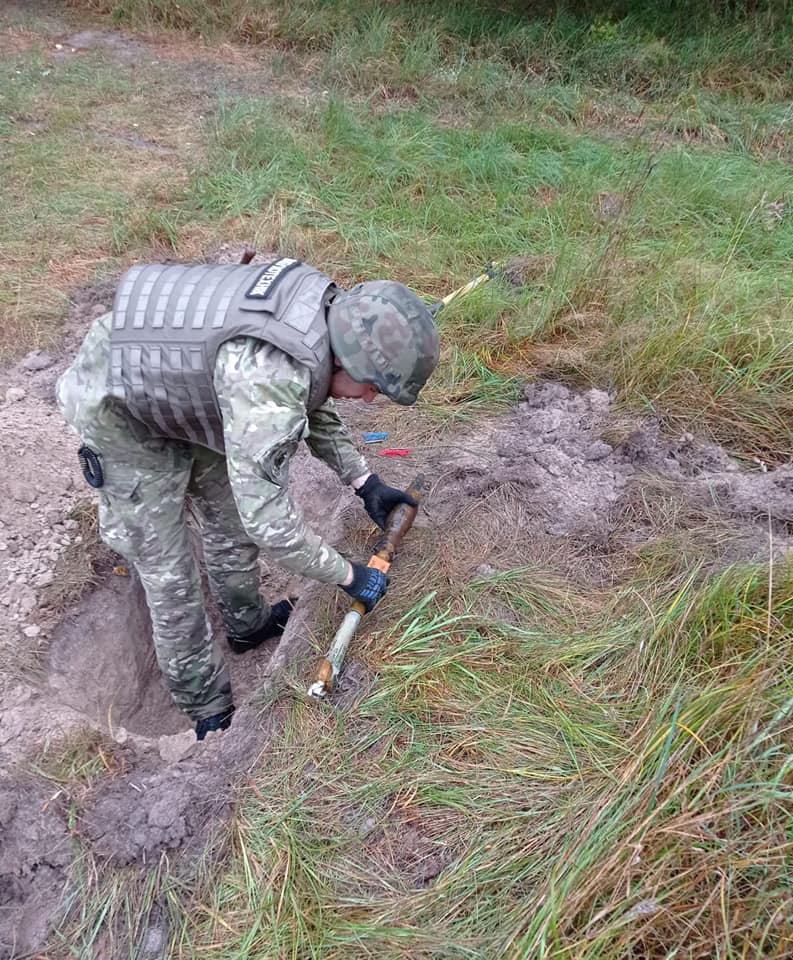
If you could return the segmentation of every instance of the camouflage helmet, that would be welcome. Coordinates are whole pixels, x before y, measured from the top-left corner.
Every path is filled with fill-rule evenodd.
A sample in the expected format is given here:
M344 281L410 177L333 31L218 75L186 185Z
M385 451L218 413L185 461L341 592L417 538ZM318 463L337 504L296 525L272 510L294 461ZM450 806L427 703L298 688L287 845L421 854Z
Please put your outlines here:
M432 315L422 299L402 284L394 281L371 281L356 285L347 292L340 292L331 304L328 313L328 328L333 354L350 377L357 382L371 385L400 405L412 405L438 363L439 353L439 338Z

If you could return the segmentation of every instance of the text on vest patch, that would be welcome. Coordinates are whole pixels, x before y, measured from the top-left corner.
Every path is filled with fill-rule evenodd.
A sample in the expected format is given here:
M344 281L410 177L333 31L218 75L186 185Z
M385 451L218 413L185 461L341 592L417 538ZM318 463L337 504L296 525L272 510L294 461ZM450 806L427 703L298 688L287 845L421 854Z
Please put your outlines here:
M250 298L265 299L270 295L277 281L281 279L289 270L299 265L301 261L291 258L280 258L263 268L244 296Z

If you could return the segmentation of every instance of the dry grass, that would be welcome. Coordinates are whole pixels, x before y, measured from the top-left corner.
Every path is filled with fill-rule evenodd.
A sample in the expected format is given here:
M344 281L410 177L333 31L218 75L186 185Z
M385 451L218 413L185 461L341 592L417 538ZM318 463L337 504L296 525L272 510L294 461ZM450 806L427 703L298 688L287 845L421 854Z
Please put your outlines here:
M74 729L65 736L48 738L37 749L36 754L23 764L30 771L57 785L74 799L84 800L85 793L102 778L118 774L124 767L124 759L118 745L94 728Z
M99 534L97 508L93 501L83 499L69 513L69 518L78 522L69 546L62 551L56 564L53 583L42 591L42 605L45 609L48 617L58 619L74 606L83 594L111 571L115 565L124 562L102 543Z

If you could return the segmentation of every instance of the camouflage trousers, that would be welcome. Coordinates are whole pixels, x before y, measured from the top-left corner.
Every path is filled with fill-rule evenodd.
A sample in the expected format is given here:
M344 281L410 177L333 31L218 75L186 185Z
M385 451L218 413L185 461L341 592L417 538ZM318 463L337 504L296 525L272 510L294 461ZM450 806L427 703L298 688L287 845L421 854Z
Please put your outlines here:
M187 521L188 511L197 520L209 582L229 634L246 635L261 627L271 610L259 592L258 547L247 537L240 520L229 483L225 458L203 447L151 436L143 427L107 405L91 423L75 424L84 442L100 455L106 483L98 490L100 531L103 541L133 564L144 587L151 616L157 659L175 703L195 721L225 711L232 703L231 685L221 650L213 637L202 594L200 571Z

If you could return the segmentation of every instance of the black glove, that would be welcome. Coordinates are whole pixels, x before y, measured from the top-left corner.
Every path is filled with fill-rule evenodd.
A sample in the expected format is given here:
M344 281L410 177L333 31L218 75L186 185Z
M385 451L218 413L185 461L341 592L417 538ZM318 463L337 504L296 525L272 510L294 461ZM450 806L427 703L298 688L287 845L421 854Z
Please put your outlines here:
M379 570L365 566L361 564L352 563L353 576L352 583L341 588L350 596L364 604L367 613L371 611L379 600L386 594L389 583L389 578Z
M399 504L404 503L410 506L418 506L417 501L406 493L383 483L377 474L371 474L363 485L354 492L363 499L365 508L370 517L381 529L385 528L390 512Z

